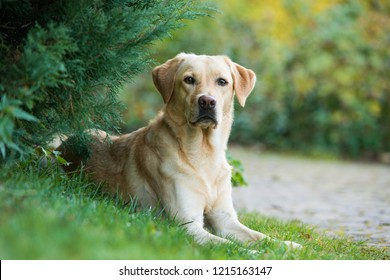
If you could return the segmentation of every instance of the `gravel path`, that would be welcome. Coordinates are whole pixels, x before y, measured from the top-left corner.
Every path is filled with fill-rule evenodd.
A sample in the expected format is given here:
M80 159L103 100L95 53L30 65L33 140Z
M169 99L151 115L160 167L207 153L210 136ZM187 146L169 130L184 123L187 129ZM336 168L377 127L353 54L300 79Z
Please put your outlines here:
M255 148L247 148L233 147L229 149L233 156L242 161L245 168L245 177L249 183L249 187L235 188L233 192L234 201L237 209L244 209L248 211L256 211L262 214L288 220L295 219L330 230L335 233L349 235L358 240L367 240L368 245L390 247L390 166L370 163L358 163L339 161L309 159L264 153Z

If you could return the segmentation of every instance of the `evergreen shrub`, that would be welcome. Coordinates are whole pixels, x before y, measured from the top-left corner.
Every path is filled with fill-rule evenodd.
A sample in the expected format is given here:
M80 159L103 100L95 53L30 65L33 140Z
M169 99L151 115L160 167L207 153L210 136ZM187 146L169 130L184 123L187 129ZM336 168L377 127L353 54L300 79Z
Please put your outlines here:
M31 152L34 146L46 144L55 134L74 135L80 145L83 145L83 131L90 128L101 129L112 132L119 128L121 115L124 107L118 98L118 90L134 76L147 68L153 62L147 47L155 41L170 35L169 31L182 27L184 19L192 19L207 14L209 9L193 1L167 0L0 0L0 157L2 162L25 156Z

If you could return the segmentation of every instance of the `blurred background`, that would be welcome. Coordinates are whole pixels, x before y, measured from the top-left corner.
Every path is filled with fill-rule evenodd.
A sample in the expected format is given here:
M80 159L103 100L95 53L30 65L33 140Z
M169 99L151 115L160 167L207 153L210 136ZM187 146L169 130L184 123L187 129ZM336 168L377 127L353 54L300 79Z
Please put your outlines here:
M208 0L208 5L217 8L212 17L186 22L187 26L172 34L170 39L159 42L150 49L159 64L181 52L192 52L198 54L226 54L234 61L255 71L257 75L257 84L244 109L237 106L231 142L242 144L257 144L266 149L281 151L289 151L318 156L332 156L390 162L390 2L385 0L357 0L351 1L337 0L297 1L277 0ZM163 102L152 82L151 72L139 76L122 91L121 98L127 103L127 110L124 116L126 132L144 125L161 109Z

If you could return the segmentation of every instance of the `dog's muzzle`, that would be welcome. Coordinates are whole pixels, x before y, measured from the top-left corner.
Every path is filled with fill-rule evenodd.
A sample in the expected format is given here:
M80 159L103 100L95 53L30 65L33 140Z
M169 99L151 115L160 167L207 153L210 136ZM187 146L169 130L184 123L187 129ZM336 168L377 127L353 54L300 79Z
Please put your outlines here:
M217 101L214 97L207 95L203 95L199 97L198 102L198 115L196 120L196 124L204 125L208 126L213 125L213 129L214 128L216 127L218 123L216 115L216 109Z

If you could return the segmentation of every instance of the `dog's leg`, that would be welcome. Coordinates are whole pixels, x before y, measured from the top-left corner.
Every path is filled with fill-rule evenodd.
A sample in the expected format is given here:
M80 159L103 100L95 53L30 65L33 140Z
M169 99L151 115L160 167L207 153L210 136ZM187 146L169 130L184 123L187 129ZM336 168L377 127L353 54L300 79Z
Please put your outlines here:
M203 228L203 216L202 214L202 218L199 216L190 216L186 217L181 217L180 220L184 221L188 221L183 224L189 234L193 236L196 242L201 245L209 243L227 243L232 242L226 239L212 234L207 231Z
M242 242L254 242L266 239L277 242L279 241L275 240L264 234L251 229L240 223L235 212L232 201L231 196L229 192L225 192L219 199L217 203L215 208L206 216L208 220L216 232L220 235L224 237L231 237L236 239ZM301 248L302 246L294 242L288 241L283 241L286 245L292 248Z
M212 234L204 229L204 205L202 196L190 191L190 188L184 188L176 187L176 198L175 203L169 205L169 211L170 215L182 222L187 232L194 237L195 241L200 244L213 243L230 243L231 241L221 237Z
M224 237L231 237L238 240L242 242L263 240L264 239L272 239L266 235L256 231L252 230L239 222L237 215L233 207L233 203L228 201L226 196L226 200L221 197L219 200L218 204L211 212L207 214L207 219L210 223L214 230L220 235Z

